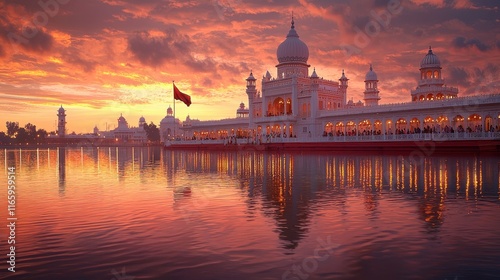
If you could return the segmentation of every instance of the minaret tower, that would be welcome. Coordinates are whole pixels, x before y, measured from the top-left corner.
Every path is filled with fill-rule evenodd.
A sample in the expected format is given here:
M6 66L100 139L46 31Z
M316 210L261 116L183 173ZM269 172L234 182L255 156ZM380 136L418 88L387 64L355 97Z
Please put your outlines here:
M340 79L339 80L339 88L341 93L343 97L343 101L342 108L346 105L347 101L347 96L348 80L349 80L345 75L344 70L342 70L342 75Z
M254 108L253 101L257 94L256 83L256 79L253 75L252 70L249 76L246 80L247 81L246 88L246 92L248 96L249 104L249 122L251 126L253 123L253 119L255 112L254 113Z
M378 79L376 74L373 70L371 63L370 65L370 69L366 75L365 78L365 88L364 95L365 105L368 106L374 106L378 105L378 101L380 100L378 86Z
M58 119L58 129L57 134L59 137L63 137L65 136L66 128L66 123L65 116L66 118L65 109L61 106L58 110L58 115L57 113Z

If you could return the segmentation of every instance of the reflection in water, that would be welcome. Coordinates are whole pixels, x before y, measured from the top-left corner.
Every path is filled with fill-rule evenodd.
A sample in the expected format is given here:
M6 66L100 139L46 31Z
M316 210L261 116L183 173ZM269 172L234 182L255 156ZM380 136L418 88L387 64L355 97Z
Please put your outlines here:
M500 186L498 181L499 173L497 158L465 158L461 157L435 158L428 158L421 162L412 161L402 156L385 156L318 155L261 153L197 152L189 153L166 151L163 162L169 175L180 170L199 173L222 173L239 178L241 188L247 192L248 200L246 200L249 213L255 211L257 201L263 199L262 210L266 216L272 217L276 223L276 229L285 249L294 249L307 234L311 216L316 208L320 207L321 197L334 195L340 209L347 198L346 189L362 189L365 210L375 219L381 193L399 191L417 199L418 212L428 233L436 233L444 222L444 211L446 198L451 196L468 199L494 195L500 198L495 186Z
M121 266L108 268L105 263L128 263L127 270L133 276L149 279L182 279L207 274L206 279L222 279L215 271L227 265L229 270L248 274L242 279L281 278L282 272L314 254L316 237L331 236L340 246L328 260L318 268L317 278L365 279L375 267L388 271L399 270L395 278L425 279L416 273L434 270L432 279L446 279L442 267L456 269L470 263L471 271L477 271L476 258L486 265L498 260L498 202L500 198L500 162L498 157L428 157L417 163L404 156L242 152L164 151L156 148L100 147L70 149L0 150L5 168L15 165L19 171L19 184L23 186L24 232L25 264L28 270L42 271L52 263L53 259L39 257L49 250L60 260L67 258L65 274L70 273L77 278L80 273L91 270L96 279ZM451 252L448 260L441 261L439 257L444 252ZM148 265L136 267L137 263Z
M66 187L66 148L62 147L58 148L57 149L57 161L59 185L59 193L60 195L64 195ZM83 162L83 156L82 158L82 164Z

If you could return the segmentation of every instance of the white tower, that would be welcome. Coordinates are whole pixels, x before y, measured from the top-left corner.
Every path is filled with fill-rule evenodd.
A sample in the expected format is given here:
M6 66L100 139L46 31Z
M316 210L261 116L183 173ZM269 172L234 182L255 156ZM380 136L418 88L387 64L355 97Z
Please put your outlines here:
M66 118L65 109L61 106L58 110L58 115L57 113L58 119L58 126L57 135L60 137L64 137L66 132L66 121L65 116Z
M378 86L378 79L376 74L373 70L372 65L370 65L370 69L366 75L365 78L365 88L364 95L365 105L368 106L373 106L378 105L378 101L380 100Z
M143 128L144 127L144 123L145 125L146 123L145 119L142 115L139 120L139 128Z
M343 97L343 101L342 108L347 104L347 96L348 80L349 80L345 75L344 70L342 70L342 75L340 79L339 80L339 90Z
M416 89L411 91L412 101L428 101L452 98L456 98L458 95L458 88L450 87L445 86L445 82L441 74L441 63L438 57L433 52L430 46L428 52L422 60L420 66L420 80Z
M257 94L256 84L256 80L251 70L251 72L249 76L246 80L247 81L246 88L246 92L248 96L249 104L249 121L251 127L253 124L253 115L255 114L253 101Z

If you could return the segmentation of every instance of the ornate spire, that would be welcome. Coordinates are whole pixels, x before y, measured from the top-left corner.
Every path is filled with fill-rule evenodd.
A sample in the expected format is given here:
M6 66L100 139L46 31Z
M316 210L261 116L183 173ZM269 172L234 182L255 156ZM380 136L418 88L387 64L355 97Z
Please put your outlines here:
M293 12L292 10L292 15L291 28L294 29L294 19Z
M372 64L370 64L370 71L373 71Z

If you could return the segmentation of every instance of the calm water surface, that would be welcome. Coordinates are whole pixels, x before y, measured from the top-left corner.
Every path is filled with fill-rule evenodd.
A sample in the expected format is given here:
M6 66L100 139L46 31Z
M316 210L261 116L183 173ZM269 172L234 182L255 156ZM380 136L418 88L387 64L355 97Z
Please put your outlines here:
M32 150L0 150L0 166L5 171L1 182L6 187L8 167L16 166L17 179L16 273L7 272L7 231L3 225L1 233L2 279L241 279L500 279L500 157L431 157L419 162L410 161L406 156L386 155L292 154L241 152L202 152L164 151L152 148L61 148ZM7 188L0 192L1 222L7 224Z

